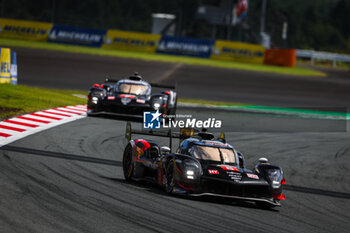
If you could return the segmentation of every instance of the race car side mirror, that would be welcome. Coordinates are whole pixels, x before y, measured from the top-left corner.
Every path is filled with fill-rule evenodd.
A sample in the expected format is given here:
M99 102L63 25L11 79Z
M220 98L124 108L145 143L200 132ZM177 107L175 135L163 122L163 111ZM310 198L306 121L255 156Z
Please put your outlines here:
M260 157L262 158L259 158L258 162L259 160L259 163L268 163L268 159L264 157Z
M171 152L171 149L169 148L170 147L164 146L160 148L161 154L167 154Z
M241 168L245 168L245 162L243 154L241 152L237 151L238 156L239 160L239 165Z

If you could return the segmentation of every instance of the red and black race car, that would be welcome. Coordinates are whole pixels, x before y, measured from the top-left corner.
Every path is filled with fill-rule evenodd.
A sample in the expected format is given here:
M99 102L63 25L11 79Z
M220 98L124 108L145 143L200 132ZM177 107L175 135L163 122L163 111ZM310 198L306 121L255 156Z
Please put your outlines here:
M87 115L108 114L123 116L142 116L144 111L158 111L163 114L170 115L175 115L177 103L177 96L175 90L176 86L157 84L151 83L144 81L140 75L136 72L135 74L127 78L119 80L114 80L107 78L105 84L94 84L89 91L87 105L88 110ZM151 93L152 87L168 89L155 94Z
M166 192L170 193L194 196L216 196L255 202L258 206L267 208L280 206L280 200L284 200L285 196L282 193L282 187L285 181L281 167L269 164L266 158L260 158L258 163L252 171L245 167L245 161L243 155L231 145L225 142L224 135L215 140L213 134L204 132L199 132L193 129L181 129L180 134L176 134L169 132L163 132L131 130L131 123L127 124L126 136L129 141L124 151L123 160L123 170L126 181L135 180L145 180L154 182L164 187ZM146 135L167 137L174 138L180 138L180 145L176 153L172 153L169 147L165 146L161 147L154 141L142 139L137 139L131 140L132 133Z

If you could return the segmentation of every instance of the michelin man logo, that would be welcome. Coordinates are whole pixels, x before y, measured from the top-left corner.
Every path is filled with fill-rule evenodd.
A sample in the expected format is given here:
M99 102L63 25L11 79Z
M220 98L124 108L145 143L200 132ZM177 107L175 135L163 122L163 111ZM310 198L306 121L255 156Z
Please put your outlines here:
M160 120L161 122L160 115L161 117L161 112L160 114L158 109L157 111L149 112L144 112L143 115L143 128L146 129L159 129L161 125Z

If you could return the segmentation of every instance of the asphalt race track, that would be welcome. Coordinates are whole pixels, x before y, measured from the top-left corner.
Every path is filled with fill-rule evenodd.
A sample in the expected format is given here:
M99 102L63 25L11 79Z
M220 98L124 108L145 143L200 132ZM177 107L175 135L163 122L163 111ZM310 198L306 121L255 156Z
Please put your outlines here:
M0 148L0 232L275 232L350 232L350 179L348 174L350 167L350 144L349 123L331 120L301 119L277 116L234 112L219 112L211 110L180 109L179 113L191 114L198 118L215 117L223 121L228 141L245 154L249 168L253 167L259 157L264 156L283 167L287 184L284 192L287 197L280 208L272 210L259 209L253 204L214 199L190 199L168 195L156 186L143 183L124 183L121 166L122 152L126 143L124 137L125 121L92 117L76 121L38 133ZM23 49L22 58L28 57L20 73L20 82L26 84L77 89L87 89L103 69L110 66L114 74L119 70L126 77L134 67L145 76L153 74L162 82L176 78L185 97L220 100L227 95L230 100L275 105L321 107L349 107L348 79L338 77L331 77L326 79L281 77L284 81L273 83L266 74L261 75L257 73L185 66L179 66L173 69L174 64L144 62L135 60L73 55L56 53L56 62L52 52L35 52L29 60L28 50ZM241 75L237 87L230 88L221 84L216 91L209 88L212 82L205 78L196 75L196 71L219 77L218 72ZM268 86L296 85L299 81L301 89L291 87L284 98L281 90L267 91ZM200 86L208 88L211 93L207 95L204 89L194 94L192 81L202 79ZM242 79L253 80L263 79L261 86L256 83L250 85ZM34 61L47 60L40 68ZM166 146L167 139L158 139ZM133 122L133 127L140 127L139 123ZM229 93L224 93L225 88L233 90ZM277 81L277 76L272 75L271 80ZM250 97L254 89L260 91ZM226 76L218 81L229 80ZM194 74L193 80L187 79ZM98 64L92 65L89 60ZM19 52L19 68L21 59Z
M254 72L198 66L193 66L159 62L152 62L134 59L124 59L113 57L108 57L74 54L41 50L35 50L19 48L12 48L18 55L19 83L23 84L48 87L87 90L94 83L103 83L106 73L117 78L123 78L137 71L146 79L150 81L165 83L178 83L178 94L182 98L200 99L233 102L251 103L262 105L297 107L321 107L325 108L334 107L350 107L350 72L329 72L329 78L315 77L300 77Z

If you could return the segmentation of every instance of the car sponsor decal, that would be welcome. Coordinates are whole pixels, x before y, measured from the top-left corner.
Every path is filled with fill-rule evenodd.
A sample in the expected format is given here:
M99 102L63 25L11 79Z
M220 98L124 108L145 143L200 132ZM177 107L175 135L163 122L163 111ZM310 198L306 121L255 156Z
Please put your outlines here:
M219 171L218 170L208 170L209 174L217 174L215 175L219 174Z
M226 173L230 179L233 179L231 180L237 181L241 180L242 176L241 173L238 172L228 171Z
M139 103L145 103L146 101L142 99L137 99L136 102Z
M222 168L223 170L234 171L240 171L237 167L226 165L216 165Z
M108 100L115 100L115 96L108 96Z
M259 179L259 177L255 174L246 173L248 174L246 175L250 178L255 179Z
M21 116L16 117L0 122L0 147L7 144L30 135L47 129L56 126L79 119L86 117L86 105L77 105L75 106L71 106L55 108L38 112L28 114Z

